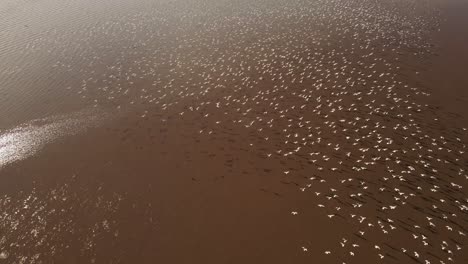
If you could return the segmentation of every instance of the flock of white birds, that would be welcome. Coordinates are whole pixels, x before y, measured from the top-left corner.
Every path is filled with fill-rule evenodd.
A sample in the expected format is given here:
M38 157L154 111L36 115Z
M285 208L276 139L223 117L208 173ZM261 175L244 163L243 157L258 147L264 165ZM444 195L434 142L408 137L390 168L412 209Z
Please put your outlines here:
M56 46L50 53L60 59L51 66L55 73L70 80L64 88L75 92L91 105L121 110L131 107L141 110L141 118L150 118L155 113L176 113L180 119L198 116L205 120L196 131L207 137L223 132L225 127L240 127L255 134L250 149L275 163L284 164L283 177L298 184L298 191L311 196L311 210L318 210L331 221L346 222L350 227L349 235L336 242L337 247L321 253L337 259L338 263L353 263L353 256L369 253L382 263L453 263L467 242L468 227L467 222L468 198L465 188L468 178L468 161L466 151L467 129L453 124L450 115L427 103L430 92L419 80L434 50L430 37L438 28L439 14L424 1L402 0L317 0L206 1L156 3L152 8L111 18L73 32L50 31L53 37L38 41ZM307 254L315 252L308 244L297 249ZM38 43L31 42L25 52L33 52ZM294 210L291 217L301 217L301 211Z

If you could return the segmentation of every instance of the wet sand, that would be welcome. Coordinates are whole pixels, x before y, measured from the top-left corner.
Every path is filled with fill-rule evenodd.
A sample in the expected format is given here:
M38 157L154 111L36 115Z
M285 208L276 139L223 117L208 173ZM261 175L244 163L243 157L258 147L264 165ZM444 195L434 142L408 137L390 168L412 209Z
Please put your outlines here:
M468 81L463 69L468 68L468 39L464 1L437 2L433 1L266 1L118 2L54 1L0 2L3 43L0 47L0 94L0 263L422 263L467 263L468 203L466 188L468 162L465 145L468 140Z

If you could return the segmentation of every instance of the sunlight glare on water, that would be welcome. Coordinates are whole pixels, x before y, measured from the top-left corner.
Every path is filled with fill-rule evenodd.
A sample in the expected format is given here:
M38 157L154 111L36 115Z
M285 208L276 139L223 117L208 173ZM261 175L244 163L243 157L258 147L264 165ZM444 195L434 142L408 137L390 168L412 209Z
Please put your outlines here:
M9 130L5 131L0 134L0 168L13 162L27 158L39 151L44 145L64 136L74 134L85 129L95 123L102 115L88 112L80 112L69 115L56 116L32 121Z

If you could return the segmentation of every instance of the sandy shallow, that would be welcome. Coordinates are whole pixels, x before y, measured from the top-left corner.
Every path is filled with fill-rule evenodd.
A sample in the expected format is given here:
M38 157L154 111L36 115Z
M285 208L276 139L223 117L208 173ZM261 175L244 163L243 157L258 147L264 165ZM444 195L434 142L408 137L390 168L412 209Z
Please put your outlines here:
M425 263L468 263L467 242L468 119L468 50L467 5L460 1L294 1L111 1L1 1L0 5L0 36L6 36L0 44L0 140L0 263Z

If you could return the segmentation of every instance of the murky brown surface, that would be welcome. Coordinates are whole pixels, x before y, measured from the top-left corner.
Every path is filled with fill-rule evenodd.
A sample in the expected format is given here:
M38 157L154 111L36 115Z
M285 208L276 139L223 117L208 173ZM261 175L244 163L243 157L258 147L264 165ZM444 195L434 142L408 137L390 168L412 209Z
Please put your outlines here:
M468 205L468 155L465 150L468 139L468 29L467 4L462 1L382 1L358 0L284 1L120 1L54 0L20 1L0 0L0 239L0 263L425 263L467 263Z

